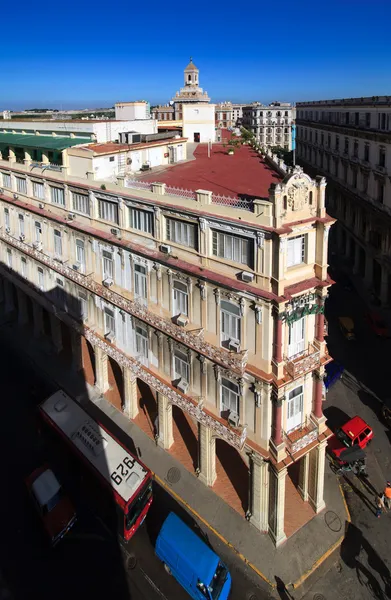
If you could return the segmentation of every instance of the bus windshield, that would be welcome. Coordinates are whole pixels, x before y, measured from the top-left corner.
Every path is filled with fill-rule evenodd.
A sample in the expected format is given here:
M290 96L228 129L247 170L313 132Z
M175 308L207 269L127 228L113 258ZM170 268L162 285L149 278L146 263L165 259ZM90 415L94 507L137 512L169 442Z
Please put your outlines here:
M140 493L129 508L127 513L125 516L125 526L127 530L130 530L134 525L145 506L150 498L152 494L152 483L150 480L148 483Z

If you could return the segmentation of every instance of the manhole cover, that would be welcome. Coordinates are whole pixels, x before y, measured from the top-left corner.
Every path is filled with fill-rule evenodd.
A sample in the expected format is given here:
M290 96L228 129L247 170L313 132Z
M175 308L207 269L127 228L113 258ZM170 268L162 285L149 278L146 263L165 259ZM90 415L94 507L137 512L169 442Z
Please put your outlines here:
M171 467L168 471L167 475L167 479L169 483L174 484L178 482L180 480L181 476L180 470L176 467Z
M314 595L313 600L326 600L326 597L322 594L319 593Z
M335 532L339 532L342 528L342 524L341 520L337 514L335 512L331 511L327 511L324 517L326 525L333 531Z
M248 598L248 600L258 600L257 596L255 594L251 594Z
M135 555L128 555L126 563L126 566L128 570L134 570L137 564L137 559Z

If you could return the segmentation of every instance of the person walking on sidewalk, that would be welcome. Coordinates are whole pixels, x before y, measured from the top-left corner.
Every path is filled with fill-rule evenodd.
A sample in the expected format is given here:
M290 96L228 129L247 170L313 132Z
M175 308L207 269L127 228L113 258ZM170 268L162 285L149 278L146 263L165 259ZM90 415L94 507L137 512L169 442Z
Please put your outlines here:
M391 507L391 482L389 481L387 481L386 486L384 490L385 502L388 509L390 509Z
M379 518L380 518L381 515L384 508L385 510L384 496L385 495L381 493L376 496L376 501L375 499L376 505L376 517Z

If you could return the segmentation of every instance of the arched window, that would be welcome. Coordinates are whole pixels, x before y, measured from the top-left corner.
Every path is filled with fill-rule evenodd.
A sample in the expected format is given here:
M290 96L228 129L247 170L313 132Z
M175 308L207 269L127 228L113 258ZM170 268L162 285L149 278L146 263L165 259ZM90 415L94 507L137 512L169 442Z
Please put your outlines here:
M191 76L189 73L188 78L189 83L191 80Z

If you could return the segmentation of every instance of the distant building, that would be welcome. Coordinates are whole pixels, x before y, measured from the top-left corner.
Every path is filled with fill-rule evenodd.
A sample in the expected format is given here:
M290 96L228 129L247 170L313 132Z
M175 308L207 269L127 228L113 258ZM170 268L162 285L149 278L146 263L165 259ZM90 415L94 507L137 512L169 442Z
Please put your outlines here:
M137 120L151 120L150 110L150 106L148 102L144 101L134 101L130 102L123 102L115 104L115 120L126 120L130 121Z
M166 106L161 106L153 107L155 108L151 110L152 118L157 120L160 121L170 121L174 120L175 116L175 111L174 106L170 105L164 105Z
M216 105L215 110L215 115L216 127L220 129L222 128L224 129L233 127L233 107L231 102L224 102Z
M6 120L10 120L11 118L11 111L9 110L4 110L3 113L3 119Z
M267 106L257 102L243 107L243 112L242 123L245 128L253 132L258 141L265 147L271 147L280 146L287 150L292 150L292 138L293 108L290 103L274 102Z
M180 89L172 99L174 107L176 120L181 120L183 117L183 104L203 103L210 104L210 99L206 91L204 92L202 88L199 85L199 69L194 64L191 57L190 61L184 71L184 87Z

